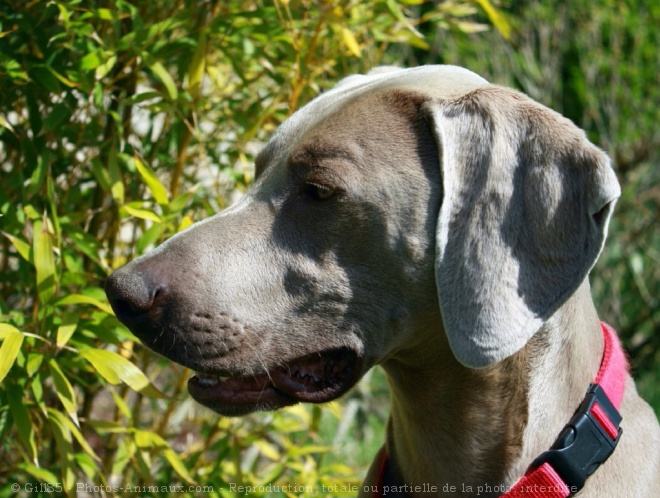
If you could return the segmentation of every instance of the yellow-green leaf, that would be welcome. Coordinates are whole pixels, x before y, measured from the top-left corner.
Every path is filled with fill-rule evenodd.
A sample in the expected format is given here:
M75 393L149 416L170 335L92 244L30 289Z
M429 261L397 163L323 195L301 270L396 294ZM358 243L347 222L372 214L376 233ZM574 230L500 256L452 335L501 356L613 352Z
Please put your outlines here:
M165 394L161 393L150 381L144 373L135 365L127 359L114 352L106 350L94 348L86 348L79 351L80 355L92 364L99 374L105 378L105 380L112 384L118 384L121 380L136 391L151 397L168 398Z
M43 354L34 352L32 352L27 355L27 360L25 365L27 376L32 377L40 368L44 358Z
M168 461L172 467L177 473L181 477L188 482L192 484L196 484L196 482L190 474L187 469L185 465L179 457L171 448L167 448L163 453L163 454Z
M0 382L2 382L13 365L17 357L24 339L24 335L19 331L10 326L6 326L13 329L6 333L1 347L0 348Z
M159 435L153 432L144 430L136 430L134 434L134 440L139 449L150 449L152 448L160 450L173 468L179 475L187 481L194 484L195 482L184 464L176 453L171 449L166 440Z
M0 339L4 338L8 335L14 333L20 333L19 329L9 324L5 323L0 323Z
M193 224L193 220L191 216L187 215L182 217L181 221L177 229L177 233L184 230Z
M257 440L252 443L258 448L262 455L274 461L278 461L282 456L280 452L275 445L272 444L265 440Z
M134 158L136 167L143 180L147 185L157 203L161 205L167 205L169 201L167 189L165 187L160 181L155 174L147 165L143 163L136 154Z
M361 49L355 37L351 31L345 27L341 27L341 36L344 43L350 52L356 57L361 57Z
M67 305L84 304L88 304L92 305L105 312L111 315L115 315L109 305L99 300L89 296L81 294L72 294L67 296L66 296L59 299L53 303L57 306Z
M149 220L160 223L162 222L161 218L157 214L152 211L127 205L123 205L120 210L131 216L137 217L137 218Z
M171 76L165 68L160 62L154 62L150 67L155 76L162 82L165 87L168 94L171 100L176 100L178 96L178 92L174 81Z
M511 27L505 16L493 6L489 0L477 0L478 5L479 4L495 27L506 40L511 40Z
M77 425L74 425L72 421L56 410L48 409L48 416L52 419L57 419L59 424L68 427L71 434L78 442L83 450L96 461L101 461L80 431Z
M72 435L70 427L66 422L67 418L60 415L62 414L50 408L48 411L52 430L59 452L59 457L61 469L60 477L64 490L68 496L75 497L75 472L73 462L73 457L74 453Z
M136 430L134 434L134 439L137 446L141 449L151 449L149 448L164 449L168 447L167 442L159 435L153 432L145 430Z
M71 337L75 331L78 323L78 314L76 313L69 312L63 314L62 318L62 322L59 326L57 332L56 345L61 348L66 345Z
M51 472L45 469L37 467L28 463L20 464L17 466L27 473L34 477L40 482L45 482L54 485L58 485L59 481L55 475Z
M3 115L0 114L0 126L4 127L13 133L15 133L15 132L12 126Z
M188 70L188 91L195 101L199 96L205 70L206 52L206 30L202 29L200 32L194 55Z
M69 87L74 88L80 87L80 84L74 82L69 79L68 79L56 71L51 67L47 65L47 69L61 82L65 85Z
M33 238L33 247L34 263L36 271L37 289L41 302L45 304L52 299L56 292L56 283L53 235L48 219L45 215L42 223L35 222L34 229L36 231Z
M31 248L29 244L18 238L8 233L4 232L0 232L6 237L8 238L19 254L24 259L29 262L33 264L33 260L31 252Z
M117 373L117 369L111 366L109 360L100 352L105 350L90 348L80 350L79 354L88 361L89 361L98 373L110 384L117 385L121 383L121 376Z
M77 404L74 389L64 374L55 360L54 359L49 361L50 372L55 386L56 392L67 413L78 427L79 425L79 421L77 415Z
M42 381L40 373L38 373L31 379L30 386L33 394L33 398L35 402L42 412L47 416L47 408L46 403L44 397L44 390ZM49 392L50 394L50 387Z
M125 400L113 389L111 392L115 404L122 414L126 419L131 420L133 415Z

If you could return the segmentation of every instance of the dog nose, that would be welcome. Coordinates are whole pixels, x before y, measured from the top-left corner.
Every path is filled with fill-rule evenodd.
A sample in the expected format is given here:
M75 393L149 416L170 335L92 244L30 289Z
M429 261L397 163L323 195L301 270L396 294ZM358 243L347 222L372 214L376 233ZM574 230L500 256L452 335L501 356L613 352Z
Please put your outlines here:
M152 309L155 299L161 291L160 287L149 284L140 273L128 270L126 267L112 273L105 283L105 291L111 306L119 320L129 326Z

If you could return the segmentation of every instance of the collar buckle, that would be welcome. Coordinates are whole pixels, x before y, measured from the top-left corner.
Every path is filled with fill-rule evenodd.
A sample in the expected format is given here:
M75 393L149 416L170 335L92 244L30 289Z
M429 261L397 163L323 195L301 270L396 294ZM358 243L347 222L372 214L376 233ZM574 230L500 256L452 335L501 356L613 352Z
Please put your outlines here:
M619 426L622 418L599 384L591 384L583 401L569 423L564 428L555 442L550 449L542 454L532 463L531 468L537 468L545 463L549 463L570 489L571 493L575 493L582 489L588 477L603 463L607 460L614 450L622 433L622 429ZM603 415L608 419L603 421Z
M583 488L587 479L614 451L623 431L619 426L621 422L621 416L609 399L599 384L591 384L584 399L570 421L566 426L550 449L541 455L532 463L531 468L536 468L548 462L570 489L571 493L576 493ZM599 411L598 406L610 421L609 430L598 421L598 416L593 413ZM612 426L615 431L616 437L612 437Z

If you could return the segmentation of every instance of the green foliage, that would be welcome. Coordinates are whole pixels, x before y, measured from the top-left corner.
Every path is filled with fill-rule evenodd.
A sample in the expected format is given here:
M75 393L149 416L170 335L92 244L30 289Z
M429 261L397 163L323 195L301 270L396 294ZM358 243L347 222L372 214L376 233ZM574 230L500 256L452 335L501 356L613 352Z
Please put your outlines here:
M73 497L79 491L93 494L123 495L114 486L158 486L150 495L173 495L173 487L186 486L178 495L233 496L230 485L256 486L269 484L303 486L303 491L250 493L254 496L304 496L308 486L356 484L382 435L384 385L381 377L373 376L374 390L364 383L345 406L302 407L240 419L223 419L194 409L185 394L186 372L143 349L113 315L102 290L104 279L114 269L202 217L219 211L252 182L251 159L259 144L284 118L330 83L350 72L363 71L383 60L395 60L402 46L429 47L415 26L422 22L464 31L479 31L485 26L471 21L473 2L458 0L427 9L422 21L417 0L384 0L324 2L186 0L10 1L0 3L0 379L0 497L14 495L9 485L16 482L24 489L55 489ZM488 1L477 2L502 30L509 26ZM330 453L327 440L350 450L341 458ZM369 447L364 458L354 448ZM339 491L326 496L352 495Z

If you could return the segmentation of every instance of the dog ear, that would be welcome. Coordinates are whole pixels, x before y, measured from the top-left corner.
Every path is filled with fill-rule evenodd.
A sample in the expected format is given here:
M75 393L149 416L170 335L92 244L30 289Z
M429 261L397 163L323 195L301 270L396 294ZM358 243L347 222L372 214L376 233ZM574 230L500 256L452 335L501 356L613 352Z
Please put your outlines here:
M435 272L440 305L446 333L455 356L464 365L476 368L491 365L517 352L543 324L579 286L595 263L604 243L610 216L620 188L607 156L587 140L583 132L568 120L517 92L494 86L473 91L454 101L437 101L427 104L438 145L443 185L443 198L437 224Z

